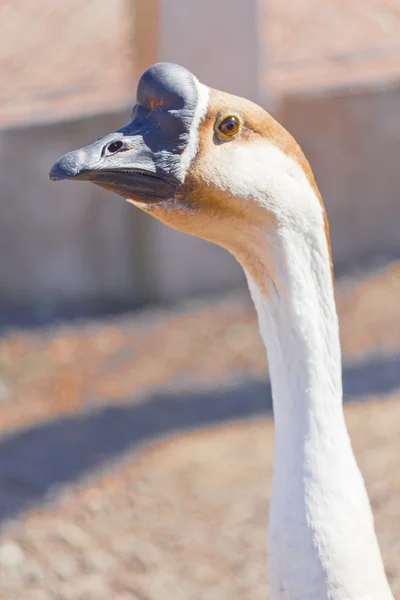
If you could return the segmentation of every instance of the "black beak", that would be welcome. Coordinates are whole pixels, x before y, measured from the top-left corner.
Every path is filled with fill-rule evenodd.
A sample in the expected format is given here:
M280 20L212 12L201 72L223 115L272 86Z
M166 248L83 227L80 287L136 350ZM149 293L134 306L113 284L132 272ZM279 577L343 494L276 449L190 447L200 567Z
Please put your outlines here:
M132 120L127 125L83 148L70 152L62 157L52 166L49 176L53 182L66 179L91 181L126 198L144 202L153 202L174 197L177 188L183 180L181 165L181 156L189 141L190 131L198 96L194 79L190 72L180 66L167 63L158 63L146 71L138 82L137 103L132 112Z

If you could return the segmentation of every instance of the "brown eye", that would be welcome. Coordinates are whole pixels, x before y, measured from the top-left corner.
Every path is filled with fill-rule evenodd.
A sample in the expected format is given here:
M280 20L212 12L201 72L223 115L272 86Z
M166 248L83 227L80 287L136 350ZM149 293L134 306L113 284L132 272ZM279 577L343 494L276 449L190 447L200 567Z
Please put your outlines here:
M119 151L122 147L123 146L123 142L119 140L109 144L107 147L108 153L112 154Z
M224 138L232 138L237 134L239 130L240 124L239 118L233 115L227 115L229 116L224 116L219 119L216 124L216 132Z

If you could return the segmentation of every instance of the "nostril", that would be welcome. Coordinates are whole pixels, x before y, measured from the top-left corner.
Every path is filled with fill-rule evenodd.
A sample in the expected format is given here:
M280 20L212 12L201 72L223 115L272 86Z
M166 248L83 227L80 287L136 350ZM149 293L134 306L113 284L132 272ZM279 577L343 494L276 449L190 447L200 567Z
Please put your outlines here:
M109 154L112 154L119 151L123 146L123 142L119 140L111 143L107 146L107 150Z

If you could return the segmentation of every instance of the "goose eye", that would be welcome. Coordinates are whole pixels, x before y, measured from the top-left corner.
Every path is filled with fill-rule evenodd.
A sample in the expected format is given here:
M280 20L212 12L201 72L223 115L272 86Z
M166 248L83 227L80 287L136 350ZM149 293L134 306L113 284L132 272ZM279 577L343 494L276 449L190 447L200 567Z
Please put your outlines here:
M224 138L231 138L235 136L239 131L240 123L239 118L233 115L225 115L218 120L216 124L216 130L217 134Z
M107 147L108 153L112 154L118 151L122 148L123 144L122 142L118 140L109 144Z

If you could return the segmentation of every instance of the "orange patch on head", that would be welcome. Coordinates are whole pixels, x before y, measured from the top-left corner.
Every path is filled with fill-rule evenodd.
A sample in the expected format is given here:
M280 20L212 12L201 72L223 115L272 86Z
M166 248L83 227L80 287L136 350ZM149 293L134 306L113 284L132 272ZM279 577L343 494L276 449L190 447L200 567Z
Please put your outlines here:
M199 130L200 146L200 153L207 153L207 147L211 142L210 127L225 114L238 114L243 121L243 129L241 133L243 138L251 139L252 134L257 134L271 143L297 162L302 168L322 207L325 226L325 231L330 259L330 265L333 282L334 277L329 225L324 204L309 163L299 145L289 132L266 111L256 104L244 98L232 96L226 93L217 90L211 89L208 109L206 118L201 125Z
M245 144L265 140L280 150L293 160L302 168L322 207L325 224L325 231L330 257L331 255L329 228L323 203L310 166L298 144L293 138L272 116L259 106L248 100L219 91L211 89L208 104L207 112L198 129L198 152L189 167L184 182L177 191L174 199L167 203L156 204L146 207L145 210L170 226L185 232L219 244L234 253L238 259L248 251L249 238L248 229L242 226L245 221L251 228L251 203L247 202L229 186L228 177L223 168L218 171L218 162L223 153L223 144ZM223 119L237 116L240 127L229 140L228 134L220 136L216 130ZM151 108L157 108L156 100L152 100ZM274 217L270 215L270 227L274 227L273 221ZM330 260L331 270L333 279L332 258ZM257 219L259 213L256 207Z
M148 105L151 110L155 109L156 108L161 108L163 107L163 103L161 99L159 98L157 99L153 98L148 101Z

